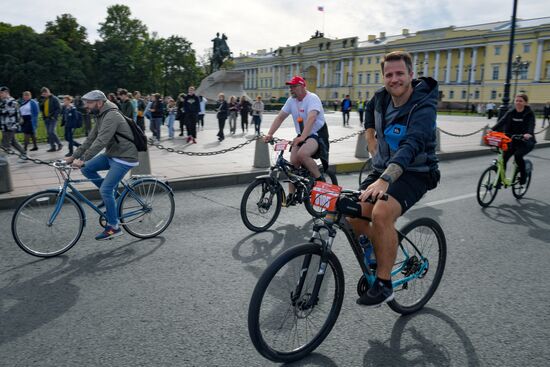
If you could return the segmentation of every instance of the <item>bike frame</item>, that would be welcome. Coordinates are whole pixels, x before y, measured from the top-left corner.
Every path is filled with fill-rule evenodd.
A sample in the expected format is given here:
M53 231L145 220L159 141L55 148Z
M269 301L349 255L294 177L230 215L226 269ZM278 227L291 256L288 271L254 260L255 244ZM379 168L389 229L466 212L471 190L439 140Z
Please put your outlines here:
M68 193L67 194L68 189L72 190L70 194L76 199L76 203L81 211L83 212L82 202L86 204L102 217L106 217L104 213L78 190L73 184L88 182L92 182L94 179L82 179L74 180L70 178L70 172L65 179L64 177L64 183L59 189L59 195L53 212L48 221L48 226L52 225L62 208L64 200ZM128 193L143 207L142 209L129 212L120 217L122 219L134 216L141 213L145 213L150 210L143 201L140 196L135 193L127 182L120 181L124 188L116 201L117 208L120 206L122 198ZM84 218L84 225L85 223L85 216ZM145 212L143 210L145 208Z
M316 223L313 228L313 233L309 242L317 244L322 247L322 254L318 272L313 290L306 307L312 307L315 305L320 287L324 276L329 256L337 231L334 226L343 231L365 277L369 285L372 286L376 278L376 272L367 262L365 264L363 250L357 240L352 228L341 213L329 212L321 223ZM411 241L397 229L399 247L404 254L405 260L395 269L391 273L392 278L403 270L410 259L410 255L402 244L402 241L407 241L416 251L422 261L422 265L415 273L408 276L392 282L394 288L415 279L429 267L429 262L421 253L414 243ZM300 278L295 290L292 301L296 301L301 293L307 274L312 255L307 255L303 262L300 274ZM328 241L324 240L319 232L326 230L328 234ZM371 219L366 217L361 217L361 219L371 221Z
M495 179L494 185L498 184L498 180L503 183L505 189L506 188L511 186L514 184L513 179L516 174L517 169L517 165L514 159L513 164L513 169L511 178L507 178L504 163L504 157L503 159L504 151L497 147L498 151L498 158L492 162L497 166L497 175Z

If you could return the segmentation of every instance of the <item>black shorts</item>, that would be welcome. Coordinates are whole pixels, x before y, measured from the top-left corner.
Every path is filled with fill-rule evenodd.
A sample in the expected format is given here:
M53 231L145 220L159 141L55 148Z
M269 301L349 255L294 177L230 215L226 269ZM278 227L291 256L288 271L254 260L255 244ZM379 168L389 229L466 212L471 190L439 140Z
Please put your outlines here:
M401 214L403 214L422 198L424 194L428 191L432 179L430 174L428 173L411 172L405 171L398 179L397 181L389 185L387 193L398 201L401 206L402 210ZM360 190L364 190L378 179L383 172L374 171L361 183Z

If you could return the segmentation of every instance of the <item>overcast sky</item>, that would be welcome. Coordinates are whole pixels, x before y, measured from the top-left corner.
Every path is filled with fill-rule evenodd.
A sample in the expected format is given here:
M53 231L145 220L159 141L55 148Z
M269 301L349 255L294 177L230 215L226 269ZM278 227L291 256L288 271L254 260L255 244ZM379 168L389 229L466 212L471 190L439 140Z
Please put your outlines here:
M322 1L300 0L279 0L275 1L255 0L218 1L208 0L141 0L123 1L93 0L50 1L26 0L2 7L0 21L15 25L22 24L30 26L41 33L46 22L63 13L69 13L76 17L79 23L86 27L90 41L98 40L97 25L105 20L107 7L114 4L125 4L130 6L133 17L140 19L148 28L149 32L156 31L161 36L180 35L191 41L198 55L203 55L217 32L226 33L229 45L235 56L242 52L255 52L259 49L268 49L306 41L317 29L323 30L323 16L325 35L334 38L358 36L360 40L366 40L367 35L384 32L388 35L401 33L401 28L407 28L412 32L451 25L462 26L511 19L513 0L374 0L350 1L326 0ZM549 0L519 0L517 16L524 19L550 16ZM324 6L324 12L317 11L318 6Z

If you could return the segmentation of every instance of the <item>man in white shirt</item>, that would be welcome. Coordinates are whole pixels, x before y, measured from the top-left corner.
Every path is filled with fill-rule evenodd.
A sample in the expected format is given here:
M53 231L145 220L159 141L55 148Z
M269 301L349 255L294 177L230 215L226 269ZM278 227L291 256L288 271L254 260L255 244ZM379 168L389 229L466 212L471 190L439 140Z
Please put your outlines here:
M291 98L288 98L282 109L273 122L267 134L264 138L265 143L273 140L273 135L278 129L286 118L291 114L293 119L297 136L292 142L292 147L290 161L295 168L305 167L316 180L325 181L314 159L319 158L322 160L325 171L328 167L328 151L329 147L328 136L328 129L324 117L324 110L321 101L317 95L306 90L306 82L301 76L294 76L291 80L286 82L290 89ZM292 203L292 196L289 195L289 202ZM289 191L292 193L294 188L292 186Z

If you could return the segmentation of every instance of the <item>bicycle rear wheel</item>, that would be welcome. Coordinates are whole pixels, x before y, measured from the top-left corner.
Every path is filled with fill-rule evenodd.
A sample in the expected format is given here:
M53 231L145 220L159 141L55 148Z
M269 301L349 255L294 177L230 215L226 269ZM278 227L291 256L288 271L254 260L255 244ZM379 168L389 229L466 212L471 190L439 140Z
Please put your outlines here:
M527 174L525 184L519 184L519 169L514 173L512 189L512 192L515 198L520 199L525 195L530 185L532 174L532 164L529 160L525 160Z
M493 165L487 168L482 174L478 182L477 189L477 200L479 204L483 207L487 207L492 203L496 196L499 188L498 185L499 180L498 175L497 167Z
M320 268L322 250L320 246L312 244L304 244L290 249L277 258L265 271L260 278L253 292L248 313L248 328L251 339L258 352L267 359L277 362L289 362L301 359L316 349L329 333L336 321L342 305L344 294L344 275L340 262L333 253L329 254L317 298L311 307L307 306Z
M163 182L155 179L145 179L134 182L131 186L132 191L125 191L121 200L119 208L119 216L122 227L131 235L138 238L151 238L159 235L169 226L173 218L175 209L175 205L173 193L169 186Z
M260 178L252 182L246 189L241 201L240 210L241 218L246 227L252 231L257 232L261 232L266 230L272 226L278 217L282 206L282 188L279 183L269 178Z
M387 303L391 309L403 315L415 312L422 308L434 294L440 282L444 271L446 259L446 240L441 226L434 220L430 218L419 218L407 224L401 231L404 237L400 242L396 261L392 270L392 281L400 283L394 287L395 299Z
M64 253L77 243L82 233L84 225L84 214L82 209L75 199L67 194L64 198L60 210L52 224L48 224L56 207L60 195L58 191L51 190L36 193L27 198L16 210L12 218L11 230L15 241L20 248L29 254L39 257L51 257Z
M309 195L305 195L304 200L304 205L309 214L313 216L313 217L320 218L325 216L326 212L326 211L319 208L313 206L310 200L310 193L307 194ZM338 181L335 174L331 171L326 171L328 172L324 172L324 175L326 182L332 184L337 185ZM321 167L321 172L323 172L322 168Z

